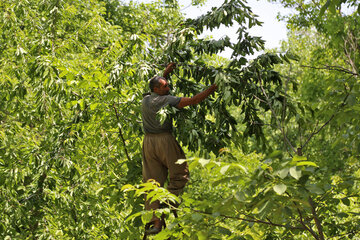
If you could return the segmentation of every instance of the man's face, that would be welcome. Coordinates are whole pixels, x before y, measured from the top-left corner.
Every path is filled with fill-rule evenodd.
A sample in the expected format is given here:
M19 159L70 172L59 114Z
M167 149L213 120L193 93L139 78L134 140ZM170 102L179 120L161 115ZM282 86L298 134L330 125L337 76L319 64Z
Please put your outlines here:
M154 88L154 92L158 94L159 95L168 95L170 90L169 86L167 81L163 79L160 79L159 84L160 82L160 86Z

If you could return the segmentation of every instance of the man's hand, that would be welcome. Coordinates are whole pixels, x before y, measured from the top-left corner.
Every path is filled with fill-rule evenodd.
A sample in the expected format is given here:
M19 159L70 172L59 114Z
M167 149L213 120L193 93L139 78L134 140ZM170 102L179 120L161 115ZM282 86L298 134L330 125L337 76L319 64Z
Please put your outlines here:
M210 95L218 89L216 88L218 88L216 84L213 84L207 89L201 92L190 98L186 97L182 97L180 101L177 106L178 109L180 109L187 106L192 105L198 104Z
M176 64L172 62L168 64L163 74L163 77L166 78L167 78L168 75L175 69L176 65Z

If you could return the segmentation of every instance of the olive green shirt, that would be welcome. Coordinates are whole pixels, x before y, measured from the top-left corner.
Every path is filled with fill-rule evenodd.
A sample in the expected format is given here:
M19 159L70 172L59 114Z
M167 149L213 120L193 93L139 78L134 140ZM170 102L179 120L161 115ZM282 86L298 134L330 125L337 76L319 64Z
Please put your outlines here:
M161 125L160 121L156 117L157 112L161 109L169 105L175 107L180 103L181 97L178 97L170 95L163 95L161 96L157 94L152 92L151 94L144 97L142 101L142 116L143 126L145 133L155 133L172 132L172 119L167 118L163 124Z

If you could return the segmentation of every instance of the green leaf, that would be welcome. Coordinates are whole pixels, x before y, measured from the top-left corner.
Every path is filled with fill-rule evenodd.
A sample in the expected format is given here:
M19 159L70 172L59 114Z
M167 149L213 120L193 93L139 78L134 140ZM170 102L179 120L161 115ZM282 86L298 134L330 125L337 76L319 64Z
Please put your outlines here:
M335 0L332 0L328 8L331 13L334 14L336 13L336 5Z
M305 161L308 159L304 156L301 156L295 155L292 160L295 162L301 161Z
M281 183L276 185L273 187L273 188L276 193L280 195L281 195L286 191L287 187L285 184Z
M268 157L271 158L276 158L281 157L282 153L282 151L278 150L273 151Z
M234 195L235 199L241 202L245 201L246 199L246 194L245 196L244 192L241 191L237 191Z
M153 216L153 212L151 211L146 211L145 213L141 215L141 219L143 223L144 224L149 223Z
M139 216L143 215L143 211L139 211L141 212L138 212L129 216L125 219L125 223L126 222L130 221L138 217Z
M318 185L312 184L308 186L306 186L306 190L307 189L312 193L320 195L324 193L324 190L317 186Z
M121 191L130 191L135 190L134 186L129 184L124 185L121 189Z
M230 102L231 98L231 92L229 90L225 90L223 96L225 103L228 104Z
M198 161L200 165L204 167L205 166L210 162L210 160L204 159L199 159Z
M176 163L177 164L182 164L188 161L186 160L188 159L178 159Z
M337 214L338 217L342 218L346 218L350 215L344 212L341 212Z
M159 110L156 115L157 120L159 121L161 125L163 125L167 118L167 112L166 108L163 108Z
M319 166L315 163L310 161L301 161L303 162L299 162L295 165L300 166L312 166L317 167Z
M254 240L253 236L249 234L246 234L245 236L247 240ZM244 239L242 238L242 237L238 239L240 240ZM235 237L235 239L236 239L236 238Z
M302 175L300 168L299 170L298 167L294 166L295 167L291 167L290 170L290 175L296 179L299 180Z
M285 176L286 178L289 172L289 168L285 168L279 171L279 176L282 180L283 178L284 180Z
M232 233L233 232L228 229L220 226L219 228L218 226L218 230L220 234L224 236L224 235L231 236Z
M237 168L243 170L241 171L245 171L243 172L247 174L248 172L248 171L243 165L235 163L234 163L232 164L231 165L232 168Z
M319 17L322 17L324 13L327 9L329 6L331 2L331 0L327 0L327 2L322 6L320 10Z
M220 173L224 175L227 171L229 169L230 165L225 165L227 166L223 166L220 170Z
M198 231L200 232L197 232L198 239L201 240L207 240L208 238L208 234L207 233L203 231Z
M291 217L292 217L293 214L292 213L291 208L287 207L285 207L284 210L285 214L286 214Z
M203 216L201 214L197 213L193 213L191 216L192 219L197 222L201 221L203 218Z
M92 103L94 104L90 104L90 108L91 110L95 110L99 104L100 103Z
M270 205L271 201L269 200L267 200L261 207L260 209L259 207L259 214L264 216L270 207L271 203Z
M350 202L349 198L345 197L346 198L342 198L341 201L344 205L349 206L350 206Z
M104 187L103 189L102 187L98 189L95 193L95 194L97 197L102 190L103 192Z

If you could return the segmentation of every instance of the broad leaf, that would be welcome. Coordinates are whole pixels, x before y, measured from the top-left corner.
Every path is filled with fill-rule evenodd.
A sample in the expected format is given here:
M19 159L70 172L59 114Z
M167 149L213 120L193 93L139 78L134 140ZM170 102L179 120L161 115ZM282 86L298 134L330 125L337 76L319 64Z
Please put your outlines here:
M287 187L285 184L281 183L276 185L273 187L273 188L276 193L280 195L281 195L286 191Z

